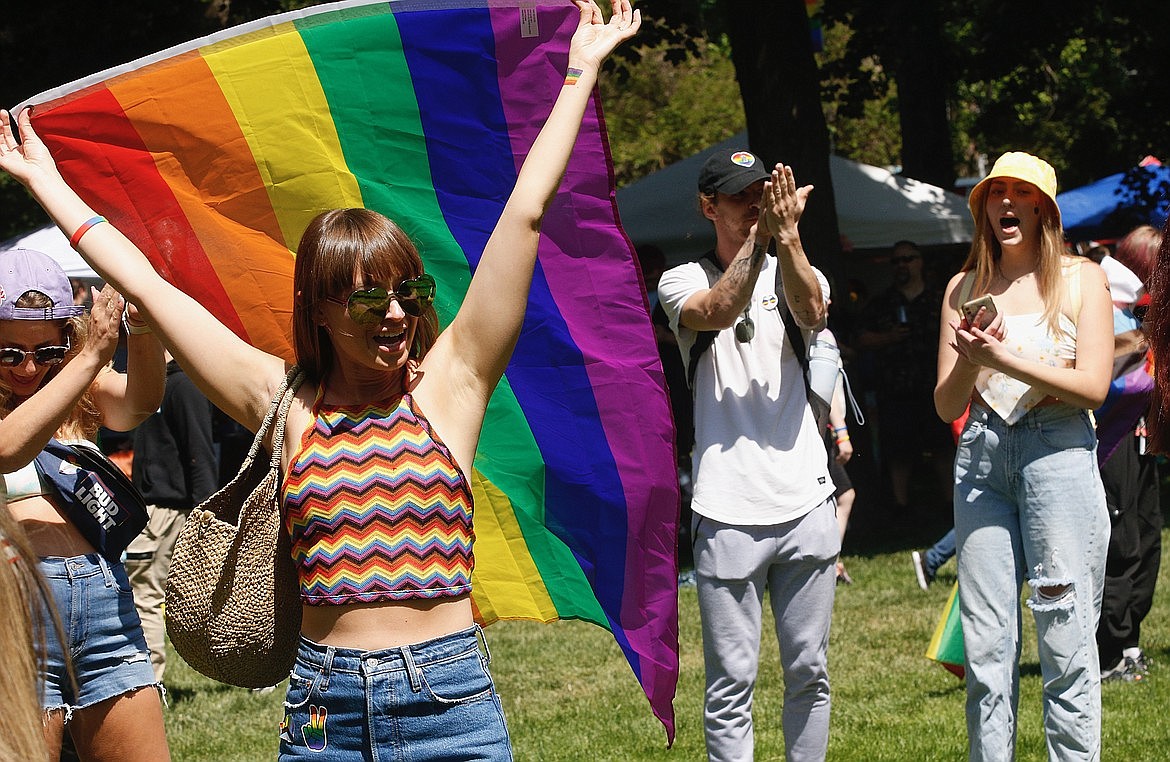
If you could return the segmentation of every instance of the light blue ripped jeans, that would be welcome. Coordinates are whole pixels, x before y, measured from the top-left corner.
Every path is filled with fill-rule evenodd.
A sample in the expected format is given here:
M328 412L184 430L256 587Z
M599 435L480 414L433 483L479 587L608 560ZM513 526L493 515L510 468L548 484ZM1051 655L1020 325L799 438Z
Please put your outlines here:
M963 431L956 454L954 504L962 628L966 653L967 717L970 761L1014 760L1018 703L1021 621L1019 595L1025 578L1031 588L1027 601L1036 624L1043 691L1045 735L1050 760L1099 760L1101 729L1100 675L1095 635L1100 610L1110 525L1096 459L1096 434L1086 412L1061 404L1035 408L1011 427L986 407L975 404Z

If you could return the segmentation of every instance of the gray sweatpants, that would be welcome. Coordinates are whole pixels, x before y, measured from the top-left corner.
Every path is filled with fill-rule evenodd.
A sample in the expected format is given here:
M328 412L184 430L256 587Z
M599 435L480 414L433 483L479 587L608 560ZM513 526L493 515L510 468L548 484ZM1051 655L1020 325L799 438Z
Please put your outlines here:
M788 761L824 760L828 743L830 704L827 651L835 589L835 561L841 548L833 498L828 499L803 517L784 524L769 526L733 526L696 514L692 522L706 674L704 725L709 760L725 761L753 760L752 697L758 670L764 589L769 591L784 676L783 730Z

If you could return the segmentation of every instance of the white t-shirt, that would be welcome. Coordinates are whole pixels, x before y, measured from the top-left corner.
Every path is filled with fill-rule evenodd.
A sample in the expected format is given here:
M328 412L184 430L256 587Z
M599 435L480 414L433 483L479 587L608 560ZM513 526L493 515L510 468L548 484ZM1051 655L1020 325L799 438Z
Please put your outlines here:
M693 457L694 493L691 507L696 513L727 524L764 526L787 522L803 516L829 497L835 489L828 473L826 448L808 403L801 366L786 336L775 287L776 257L767 256L749 303L749 315L756 328L751 342L739 343L732 327L719 332L710 349L699 358L694 381L695 447ZM659 281L659 297L675 334L685 364L698 333L678 323L683 306L694 293L711 288L702 264L693 261L668 270ZM828 283L818 269L817 274L826 301L829 295Z

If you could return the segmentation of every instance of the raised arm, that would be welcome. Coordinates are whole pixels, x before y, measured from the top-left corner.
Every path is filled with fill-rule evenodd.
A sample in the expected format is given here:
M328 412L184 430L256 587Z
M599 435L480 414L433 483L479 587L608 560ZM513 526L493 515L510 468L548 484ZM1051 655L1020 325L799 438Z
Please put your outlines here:
M135 304L143 318L211 400L232 417L254 430L262 419L273 392L284 374L284 361L247 344L212 316L204 307L165 280L155 271L143 253L110 223L100 223L86 229L77 244L77 249L98 274ZM45 145L34 132L27 109L16 116L20 142L16 140L10 115L0 109L0 167L22 183L66 235L72 236L97 215L64 181Z
M767 228L766 233L776 238L777 253L787 304L797 324L806 329L823 329L827 319L827 308L819 282L802 246L798 226L813 185L797 187L791 166L777 164L773 170L771 180L765 183L762 219Z
M118 342L120 307L116 298L112 301L104 297L106 293L116 296L111 287L96 299L89 318L88 338L84 347L64 364L53 377L0 421L0 473L10 473L28 464L55 434L96 378L116 375L109 366Z
M694 293L684 303L678 320L683 326L696 331L723 330L733 325L746 308L763 265L770 238L766 231L761 233L763 212L761 208L760 219L752 226L749 234L724 272L711 288Z
M147 325L138 322L137 311L129 307L127 325L131 327L127 341L127 358L126 373L110 373L99 376L94 387L94 398L106 427L118 431L128 431L141 423L158 409L162 400L165 383L165 363L163 346ZM111 287L107 287L112 297L106 297L106 291L95 295L94 300L116 297Z
M619 43L633 36L641 25L640 12L633 11L629 0L616 0L612 17L606 24L596 3L577 0L581 16L569 47L567 78L549 115L520 170L517 181L486 247L460 310L422 366L440 369L450 383L474 396L483 406L502 376L520 332L534 268L543 217L561 181L579 131L584 112L602 62Z

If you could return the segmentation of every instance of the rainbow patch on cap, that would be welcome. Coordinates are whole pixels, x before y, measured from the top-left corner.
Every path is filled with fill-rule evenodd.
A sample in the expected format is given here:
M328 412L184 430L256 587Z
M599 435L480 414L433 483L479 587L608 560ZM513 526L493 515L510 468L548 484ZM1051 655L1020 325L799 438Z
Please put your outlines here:
M752 153L744 151L735 152L731 157L731 161L735 164L742 167L748 168L754 165L756 158Z

